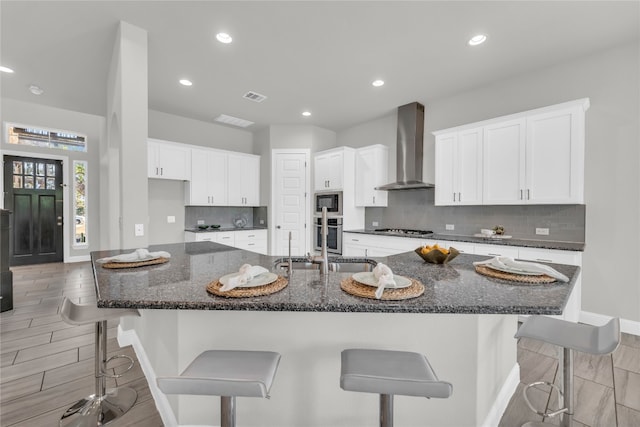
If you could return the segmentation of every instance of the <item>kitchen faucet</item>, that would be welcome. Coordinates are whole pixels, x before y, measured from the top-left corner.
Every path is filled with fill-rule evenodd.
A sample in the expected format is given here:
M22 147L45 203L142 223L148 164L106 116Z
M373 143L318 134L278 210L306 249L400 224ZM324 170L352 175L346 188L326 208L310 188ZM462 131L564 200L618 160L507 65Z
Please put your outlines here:
M326 206L322 206L321 229L321 254L318 256L312 256L308 252L308 260L312 263L320 265L320 274L328 274L328 264L327 245L328 223L327 214L327 210Z

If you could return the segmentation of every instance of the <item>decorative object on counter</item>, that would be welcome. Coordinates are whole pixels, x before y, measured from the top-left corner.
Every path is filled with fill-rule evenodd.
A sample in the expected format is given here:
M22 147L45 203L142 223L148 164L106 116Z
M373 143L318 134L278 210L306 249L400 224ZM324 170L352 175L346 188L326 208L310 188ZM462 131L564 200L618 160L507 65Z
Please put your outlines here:
M233 223L234 227L239 228L244 228L247 224L247 218L243 215L241 215L233 219Z
M556 282L555 278L545 275L527 275L503 272L492 269L485 265L475 265L475 271L479 274L496 279L500 279L515 283L536 285L541 284L546 284Z
M410 285L405 287L392 289L390 288L385 288L380 298L376 297L377 286L369 285L360 282L351 277L341 281L340 286L342 290L349 294L364 298L394 301L409 299L418 297L424 293L425 289L424 285L415 279L403 278L403 279L411 281ZM396 276L397 280L402 276Z
M232 290L237 287L253 287L262 286L271 283L277 279L277 275L269 272L266 268L259 266L253 266L249 264L243 264L237 273L231 273L221 277L218 281L224 285L220 290L223 292Z
M144 248L140 248L131 253L108 257L96 260L96 262L102 264L102 268L115 269L131 268L161 264L168 262L171 255L167 251L150 252Z
M214 225L199 225L196 227L202 230L213 229L218 229L222 226L221 225L216 225L218 224Z
M441 247L437 244L432 245L434 246L427 245L423 247L418 247L415 251L424 261L435 264L444 264L449 262L459 255L459 251L452 247L448 249Z
M502 225L498 225L494 227L493 230L496 235L500 236L504 235L505 231L503 226Z
M231 298L246 298L269 295L280 291L288 285L288 281L285 277L278 275L276 280L269 284L255 287L240 287L227 291L221 291L223 284L218 280L213 281L207 285L207 291L213 295Z

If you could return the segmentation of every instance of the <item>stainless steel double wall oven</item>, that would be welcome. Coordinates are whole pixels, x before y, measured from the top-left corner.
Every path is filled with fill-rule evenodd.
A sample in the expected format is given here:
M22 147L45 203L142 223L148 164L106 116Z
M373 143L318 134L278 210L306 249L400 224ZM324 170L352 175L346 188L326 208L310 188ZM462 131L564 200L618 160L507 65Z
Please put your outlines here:
M333 192L321 192L315 193L314 214L313 222L315 230L314 235L314 246L317 251L321 251L321 217L322 207L327 207L328 219L327 252L334 254L342 254L343 210L343 194L339 191Z

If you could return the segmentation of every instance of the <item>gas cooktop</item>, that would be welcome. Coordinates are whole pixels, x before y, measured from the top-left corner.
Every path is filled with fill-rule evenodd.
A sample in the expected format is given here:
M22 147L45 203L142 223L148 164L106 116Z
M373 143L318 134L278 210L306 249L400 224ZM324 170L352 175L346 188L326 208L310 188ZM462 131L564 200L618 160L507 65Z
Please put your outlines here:
M376 229L373 231L383 233L399 235L424 235L433 234L433 231L427 230L399 229L401 228L384 228L382 229Z

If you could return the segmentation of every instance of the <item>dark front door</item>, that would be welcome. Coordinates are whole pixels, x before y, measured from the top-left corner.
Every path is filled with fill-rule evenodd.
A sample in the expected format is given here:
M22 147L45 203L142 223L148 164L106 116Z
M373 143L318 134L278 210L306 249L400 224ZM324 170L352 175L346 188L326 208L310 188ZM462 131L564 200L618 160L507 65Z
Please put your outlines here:
M62 161L10 156L4 156L4 168L5 208L13 212L11 217L10 256L10 265L23 265L54 262L61 262L63 258L63 230Z

